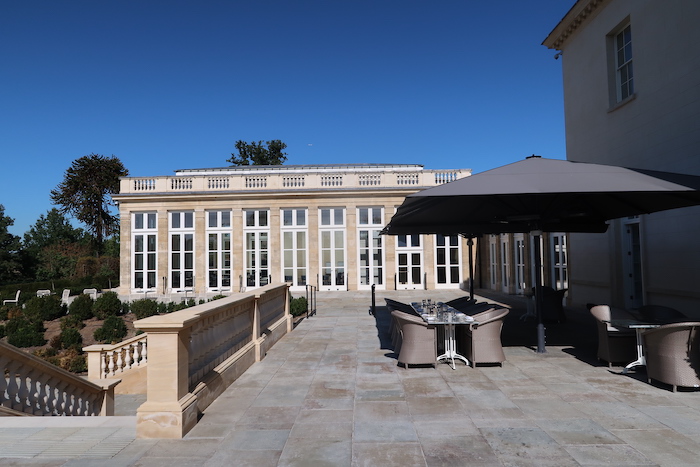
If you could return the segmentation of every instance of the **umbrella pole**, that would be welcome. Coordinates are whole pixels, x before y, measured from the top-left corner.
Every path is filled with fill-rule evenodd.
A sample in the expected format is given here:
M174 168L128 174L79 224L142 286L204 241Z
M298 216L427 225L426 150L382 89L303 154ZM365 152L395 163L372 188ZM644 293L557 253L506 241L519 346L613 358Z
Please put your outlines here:
M545 330L543 322L542 309L542 289L541 258L541 248L540 243L542 231L534 231L530 234L534 236L535 281L535 306L538 323L537 326L537 353L546 353L545 342Z
M474 244L473 237L469 237L467 243L468 247L469 275L469 287L470 299L474 299L474 278L473 255L473 246Z

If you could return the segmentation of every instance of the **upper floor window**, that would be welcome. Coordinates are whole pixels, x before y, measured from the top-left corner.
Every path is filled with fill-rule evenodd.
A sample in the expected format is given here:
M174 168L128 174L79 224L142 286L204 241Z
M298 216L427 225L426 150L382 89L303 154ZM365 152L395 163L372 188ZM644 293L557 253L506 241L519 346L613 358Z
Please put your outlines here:
M631 26L628 24L624 29L615 36L616 60L618 87L618 100L621 101L632 95L634 91L632 53Z
M268 227L268 210L244 210L245 220L245 227Z
M323 208L320 210L321 216L321 226L344 226L344 208Z
M610 98L611 106L614 108L616 104L624 102L633 97L635 92L634 85L634 80L631 27L627 19L608 36L609 58L610 74L609 78L610 86Z

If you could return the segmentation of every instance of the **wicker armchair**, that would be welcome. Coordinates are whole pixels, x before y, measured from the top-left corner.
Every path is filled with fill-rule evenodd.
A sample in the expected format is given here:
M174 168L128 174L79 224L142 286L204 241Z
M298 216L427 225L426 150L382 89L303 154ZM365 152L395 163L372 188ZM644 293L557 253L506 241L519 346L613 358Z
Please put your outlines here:
M700 322L685 322L664 325L646 332L642 336L646 352L647 375L649 383L654 380L671 385L674 393L677 387L700 387L700 334L698 330Z
M422 318L399 311L393 311L392 316L398 324L400 335L400 341L398 353L398 362L403 364L407 369L409 365L427 364L435 366L437 362L436 333L435 326L427 324Z
M476 304L476 299L471 298L467 296L463 296L449 301L444 303L451 307L461 311L462 308L470 306Z
M501 333L504 319L509 312L508 308L495 308L492 306L489 310L483 311L477 314L473 315L474 320L480 324L473 326L458 326L464 330L462 337L462 351L473 367L479 363L497 363L501 365L506 358L503 351L501 339Z
M607 305L595 305L590 308L590 312L596 320L598 332L598 345L597 358L607 362L609 367L616 363L628 363L634 361L637 357L637 348L635 332L628 329L620 329L611 325L610 321L614 319L627 319L634 320L633 316L624 310L612 309Z
M419 316L412 306L402 302L387 298L385 298L386 305L389 312L392 313L390 326L390 332L393 348L397 353L400 346L400 342L401 338L400 333L400 327L398 322L392 312L397 311L416 316Z

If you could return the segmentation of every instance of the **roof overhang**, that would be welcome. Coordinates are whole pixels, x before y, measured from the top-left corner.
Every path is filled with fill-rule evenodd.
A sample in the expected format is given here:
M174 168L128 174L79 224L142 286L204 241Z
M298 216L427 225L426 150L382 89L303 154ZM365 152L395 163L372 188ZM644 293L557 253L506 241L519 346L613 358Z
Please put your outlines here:
M561 50L563 45L582 23L599 11L610 0L578 0L542 43L542 44L550 49Z

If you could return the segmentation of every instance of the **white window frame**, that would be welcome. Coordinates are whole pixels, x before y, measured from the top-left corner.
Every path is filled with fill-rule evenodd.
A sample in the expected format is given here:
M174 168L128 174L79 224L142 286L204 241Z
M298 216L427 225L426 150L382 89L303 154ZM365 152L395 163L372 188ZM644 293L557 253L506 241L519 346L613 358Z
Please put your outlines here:
M498 257L498 236L493 234L489 236L489 249L490 279L490 289L496 290L498 283L499 264Z
M621 102L629 98L634 95L634 79L632 53L631 27L629 21L618 30L613 37L615 64L615 70L617 102Z
M206 223L207 253L206 266L207 270L206 279L207 292L216 292L223 293L232 291L233 283L233 256L232 247L233 243L232 220L232 214L231 210L207 210L205 214ZM214 284L211 283L214 278Z
M245 209L243 212L243 242L245 255L244 260L244 284L246 288L257 288L267 285L270 281L271 270L270 243L270 209ZM250 249L249 238L253 238L253 245Z
M357 276L358 290L369 290L375 284L375 289L384 290L386 286L385 250L383 244L383 238L380 233L384 226L384 206L363 206L357 208L357 243L358 247L357 266ZM363 247L362 242L363 232L366 232L367 238L367 246ZM362 265L362 257L365 252L368 256L366 265ZM366 283L363 283L363 270L367 272Z
M551 281L551 285L555 290L568 289L568 238L565 233L557 232L550 234Z
M451 289L458 288L462 281L462 272L463 268L462 259L462 241L461 237L457 235L447 236L442 236L445 240L445 246L439 245L439 235L434 235L435 253L435 289L447 288ZM445 248L445 264L439 264L440 255L439 250ZM444 268L445 281L444 283L439 281L440 270ZM456 263L454 260L454 255L456 255ZM455 271L457 276L455 281ZM456 245L453 245L453 239Z
M158 280L157 276L158 254L158 239L157 228L158 216L156 212L152 211L132 212L131 246L132 244L131 263L131 290L136 293L153 292L157 290ZM137 279L140 272L141 280ZM138 267L140 263L141 268Z
M280 243L282 252L281 269L281 276L285 282L291 283L290 290L305 290L306 286L309 282L308 270L308 210L305 208L282 208L280 211Z
M501 259L500 263L501 277L501 290L505 293L510 293L510 285L511 279L510 274L510 255L511 251L510 246L510 240L508 234L502 234L499 236L499 240Z
M525 273L525 239L523 233L518 233L513 235L513 257L515 273L514 281L515 289L515 294L522 295L526 292Z
M195 255L196 246L195 225L195 213L191 210L185 210L183 211L172 211L168 212L168 272L168 283L170 291L175 292L185 292L194 291L196 278ZM178 279L174 279L177 273ZM188 249L188 240L190 244Z
M396 286L397 290L410 290L421 289L425 287L424 280L424 252L422 235L417 234L411 235L400 235L396 236ZM404 254L406 261L403 265L401 258ZM417 272L418 282L415 281Z
M319 290L334 291L347 290L348 286L347 256L346 243L347 245L346 212L345 207L321 207L319 211L319 266L320 276L318 286Z

